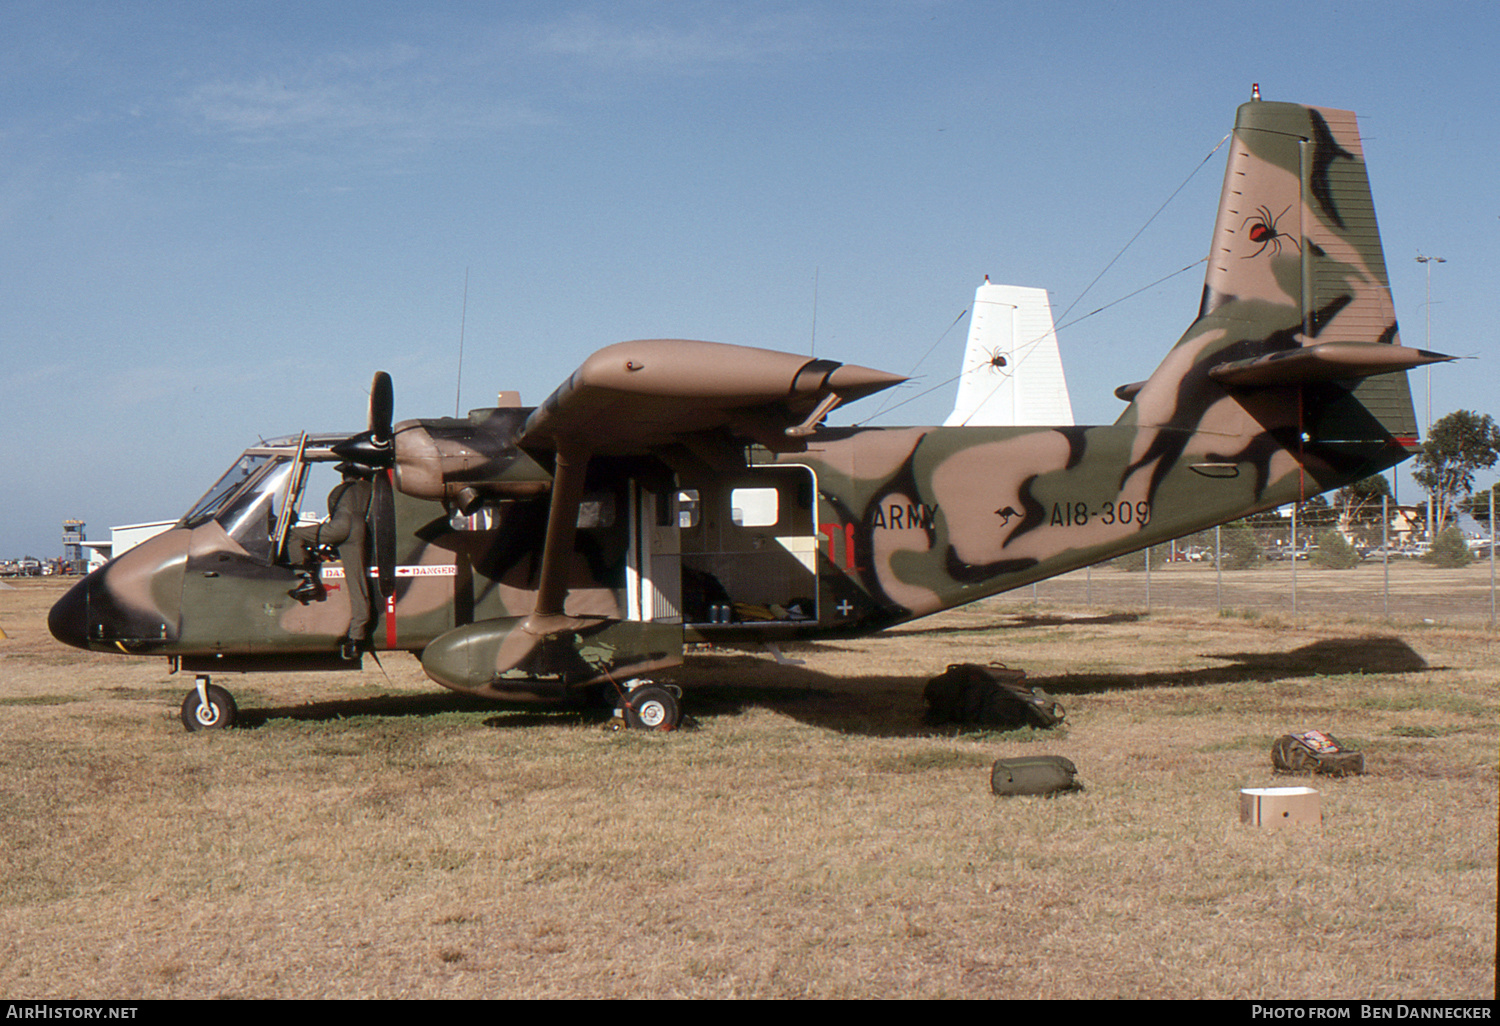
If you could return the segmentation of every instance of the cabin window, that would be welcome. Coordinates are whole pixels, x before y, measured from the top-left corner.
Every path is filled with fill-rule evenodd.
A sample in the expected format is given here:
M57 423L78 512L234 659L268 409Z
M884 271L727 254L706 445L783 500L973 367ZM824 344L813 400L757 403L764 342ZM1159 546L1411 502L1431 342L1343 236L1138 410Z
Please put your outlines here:
M449 526L455 531L489 531L495 526L495 510L487 507L476 510L473 514L465 514L459 509L454 509L449 518Z
M613 493L595 493L584 497L580 503L576 526L580 529L606 528L613 526L615 519L615 497Z
M757 487L753 488L739 488L731 490L731 519L738 526L747 528L772 526L779 522L779 494L776 488Z
M690 529L696 527L700 520L700 500L699 491L695 489L684 489L677 492L675 496L676 518L676 524L681 529Z

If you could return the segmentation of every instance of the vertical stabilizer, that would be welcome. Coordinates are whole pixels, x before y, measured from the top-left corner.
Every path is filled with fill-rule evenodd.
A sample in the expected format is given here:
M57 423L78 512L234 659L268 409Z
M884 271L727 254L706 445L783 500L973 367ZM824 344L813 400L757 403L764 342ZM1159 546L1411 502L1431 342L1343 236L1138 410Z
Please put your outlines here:
M1120 422L1204 430L1204 418L1221 419L1219 403L1229 394L1245 398L1261 388L1320 388L1290 398L1301 408L1299 433L1381 444L1383 440L1414 446L1416 423L1404 369L1447 358L1401 347L1356 118L1352 112L1286 103L1253 101L1239 107L1212 239L1199 316L1149 380L1117 393L1133 400Z
M1277 308L1280 329L1291 332L1283 346L1347 341L1400 343L1356 118L1352 112L1282 103L1251 102L1240 107L1206 274L1202 314L1265 321L1271 308Z
M1074 422L1068 390L1060 358L1049 300L1045 289L991 284L987 280L976 290L969 333L954 410L944 423L948 426L1071 426Z

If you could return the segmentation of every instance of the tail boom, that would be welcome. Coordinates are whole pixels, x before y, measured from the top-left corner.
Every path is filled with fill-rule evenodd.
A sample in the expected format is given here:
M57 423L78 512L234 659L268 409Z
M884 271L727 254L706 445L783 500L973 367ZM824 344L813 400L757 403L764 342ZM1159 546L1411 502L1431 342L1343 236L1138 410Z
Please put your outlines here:
M813 466L830 511L862 554L860 586L886 622L934 612L1318 494L1376 474L1407 459L1416 447L1417 423L1405 371L1449 358L1401 346L1355 118L1350 112L1255 101L1239 108L1198 316L1148 379L1121 391L1129 406L1114 426L867 429L824 437L799 459Z

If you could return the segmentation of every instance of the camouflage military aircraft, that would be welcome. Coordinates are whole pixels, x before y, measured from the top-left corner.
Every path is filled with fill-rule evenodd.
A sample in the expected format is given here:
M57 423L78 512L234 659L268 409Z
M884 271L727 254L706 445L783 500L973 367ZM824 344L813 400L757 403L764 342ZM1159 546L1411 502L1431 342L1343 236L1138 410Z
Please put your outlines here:
M681 663L687 642L770 642L866 634L1351 483L1397 464L1415 450L1417 427L1405 371L1447 357L1401 346L1354 114L1255 99L1239 109L1197 317L1149 378L1116 390L1126 409L1112 426L828 427L829 410L901 382L895 374L786 353L688 340L627 341L596 352L538 408L503 404L462 417L391 422L391 379L375 376L368 431L352 437L301 435L251 447L175 527L122 555L75 586L50 612L52 634L81 649L162 655L198 678L182 707L188 729L229 726L235 704L210 673L356 667L365 651L410 650L439 685L493 699L553 699L602 691L617 697L631 725L666 730L678 723L680 691L644 679ZM301 566L289 554L308 466L336 462L371 481L359 515L367 520L368 552ZM372 600L368 623L351 623L351 592L362 595L363 574Z

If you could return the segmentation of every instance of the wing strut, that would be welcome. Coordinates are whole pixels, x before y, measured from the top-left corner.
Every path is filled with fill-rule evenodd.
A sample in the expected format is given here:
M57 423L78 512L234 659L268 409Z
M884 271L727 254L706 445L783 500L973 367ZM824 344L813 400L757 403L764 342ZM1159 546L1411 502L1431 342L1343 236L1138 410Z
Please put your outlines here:
M564 611L577 529L578 514L584 490L590 451L576 440L560 438L556 452L556 462L535 608L522 627L526 632L535 635L552 633L571 624Z

